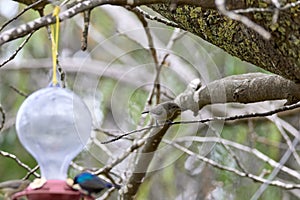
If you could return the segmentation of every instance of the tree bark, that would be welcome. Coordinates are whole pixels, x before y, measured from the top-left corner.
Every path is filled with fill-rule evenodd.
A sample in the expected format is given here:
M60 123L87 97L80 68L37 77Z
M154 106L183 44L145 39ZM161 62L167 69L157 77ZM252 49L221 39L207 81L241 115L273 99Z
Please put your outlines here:
M193 111L196 114L205 106L210 104L236 102L237 103L248 103L272 100L280 100L287 99L286 105L292 104L300 101L300 89L299 84L277 75L273 75L260 73L249 73L247 74L235 75L226 77L222 79L214 81L195 90L188 86L188 89L176 97L175 102L180 106L182 111L189 110ZM192 82L188 85L192 85Z
M169 5L163 4L157 4L150 7L170 20L175 22L183 29L195 34L205 40L221 48L230 54L264 69L296 82L300 82L300 16L299 9L300 5L292 8L279 11L279 17L276 23L272 24L273 12L255 12L244 14L250 19L263 27L271 33L271 39L267 40L253 30L250 29L240 22L232 20L222 15L214 8L211 9L200 7L184 5L179 5L174 12L170 12ZM227 8L231 9L258 8L269 8L275 10L272 6L265 1L255 0L254 1L246 0L244 1L227 1Z
M136 1L116 0L91 0L88 2L79 2L72 8L60 14L60 20L64 20L70 18L79 13L104 4L121 5L126 5L131 2L130 6L151 5L152 8L169 19L175 22L182 28L221 48L230 54L264 69L296 82L300 82L300 24L299 3L289 7L282 6L275 9L274 5L266 1L256 0L247 0L243 1L231 0L227 0L226 9L264 8L270 10L263 12L249 12L243 15L257 24L263 27L271 33L271 39L266 40L254 30L249 28L242 23L231 19L219 13L213 1L205 0L179 0L171 1L177 3L178 7L172 12L170 10L170 0L140 0ZM0 36L0 46L5 43L28 34L50 24L55 23L55 18L50 15L4 32ZM273 23L273 16L276 11L279 11L278 19ZM290 0L286 3L292 3ZM17 0L22 2L25 0ZM158 3L166 3L164 4L156 4Z
M197 79L190 82L185 91L178 95L174 101L180 106L182 111L191 110L197 115L199 111L206 105L210 104L231 102L246 103L268 100L288 99L288 103L293 103L300 100L300 89L297 84L292 81L288 80L277 75L271 75L260 73L250 73L248 74L236 75L227 77L219 80L214 81L206 85L201 86L201 82ZM161 128L152 129L148 138L141 151L131 175L122 196L124 200L134 199L143 180L147 174L148 168L162 139L170 127L170 124L166 124ZM178 115L174 115L171 120L175 119Z

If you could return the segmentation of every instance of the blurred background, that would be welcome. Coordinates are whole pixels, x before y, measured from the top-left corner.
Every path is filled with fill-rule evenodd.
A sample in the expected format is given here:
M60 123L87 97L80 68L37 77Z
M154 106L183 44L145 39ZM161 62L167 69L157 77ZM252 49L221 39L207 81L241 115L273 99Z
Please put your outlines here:
M88 39L88 47L86 51L81 50L81 42L83 22L83 14L78 15L61 23L59 47L59 64L66 74L67 87L84 99L93 116L93 129L92 138L85 149L74 161L77 165L89 168L100 168L123 152L132 142L126 139L105 145L99 143L109 138L101 129L126 132L145 126L150 117L141 122L141 115L152 87L155 76L155 67L144 29L135 14L121 7L111 6L102 6L92 10ZM247 178L242 178L226 171L217 169L162 143L150 169L153 173L148 176L139 191L137 199L250 199L260 185ZM252 72L264 72L260 68L236 59L218 48L189 33L180 32L159 22L147 20L160 62L169 53L160 73L161 95L163 101L171 99L185 90L189 82L196 78L200 78L203 84L231 75ZM0 103L5 111L5 127L0 133L0 150L16 155L20 160L32 168L36 165L35 161L26 151L19 142L15 130L15 118L19 107L25 98L19 91L27 95L48 85L51 79L51 46L46 29L42 28L33 34L29 41L13 60L0 68ZM297 127L299 126L299 116L295 111L268 118L243 120L227 123L214 123L174 126L165 137L166 140L173 140L186 136L200 136L215 137L219 134L226 139L258 150L278 162L287 148L286 142L282 140L282 133L278 127L285 123ZM180 120L193 120L216 116L230 116L252 112L262 112L284 105L284 100L243 105L233 104L207 106L195 117L188 111L182 114ZM236 164L221 144L206 142L201 143L188 141L186 145L193 151L227 166L235 168ZM12 179L22 179L28 172L20 167L13 159L0 155L0 182ZM250 172L266 177L273 168L250 153L233 149ZM25 6L10 0L0 0L0 25L18 14ZM298 199L296 191L288 191L275 187L268 187L260 199ZM10 57L25 38L21 38L1 46L0 51L0 59L1 63ZM112 170L121 180L130 175L125 172L131 169L134 154ZM38 12L30 10L7 26L5 30L38 18ZM299 165L291 157L285 165L299 171ZM176 33L181 35L172 46L168 46ZM71 166L69 175L72 177L79 172ZM279 174L279 178L294 181L285 174ZM50 13L54 7L47 5L45 12ZM154 15L149 8L141 8ZM131 138L140 137L138 133L131 136ZM116 191L110 199L115 199L117 195Z

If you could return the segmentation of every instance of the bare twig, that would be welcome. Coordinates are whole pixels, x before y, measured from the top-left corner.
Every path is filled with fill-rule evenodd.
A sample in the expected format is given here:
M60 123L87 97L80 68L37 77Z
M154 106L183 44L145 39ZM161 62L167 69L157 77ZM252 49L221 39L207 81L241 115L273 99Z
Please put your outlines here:
M243 9L239 9L233 10L231 11L237 14L245 13L258 12L273 12L273 9L269 8L247 8Z
M20 16L30 9L34 7L44 1L46 0L39 0L35 2L30 5L29 5L21 11L21 12L11 19L10 19L6 22L0 27L0 31L1 31L9 24L20 17Z
M126 158L134 151L144 145L146 140L145 139L141 139L137 141L134 141L132 145L128 148L125 151L122 155L117 158L115 158L112 162L108 164L104 167L94 172L95 174L108 173L112 168L120 163Z
M274 147L282 149L286 149L289 147L284 143L273 141L271 141L267 138L256 135L254 135L253 138L254 141L258 143L260 143ZM300 150L300 147L296 148L297 152L298 151Z
M111 188L107 191L99 198L96 199L100 200L104 200L109 199L109 198L111 195L116 189L113 187Z
M102 133L108 136L114 137L118 137L121 135L117 135L117 133L121 134L124 132L117 130L111 130L105 129L99 127L95 128L92 130L98 133Z
M213 143L222 143L226 145L226 146L230 146L241 151L243 151L253 155L264 162L275 168L279 167L280 165L281 164L277 162L269 157L258 150L232 141L217 137L210 137L190 136L183 136L185 137L176 138L173 142L179 143L186 142L193 142L206 143L204 142ZM298 179L300 179L300 173L297 171L292 169L285 166L281 166L281 171L286 173Z
M295 109L300 107L300 102L298 102L298 103L281 107L280 108L265 112L257 113L253 113L238 115L226 117L218 117L208 118L200 120L184 121L179 121L171 122L172 125L177 124L181 124L200 123L204 123L210 121L232 121L242 119L252 118L259 117L263 117L270 116L274 114L286 111Z
M83 12L84 16L84 25L82 33L81 46L81 50L84 51L87 49L88 41L88 33L90 21L91 10L88 10Z
M280 9L284 10L289 9L289 8L298 6L299 4L300 6L300 1L299 0L295 2L288 3Z
M27 94L19 89L12 85L9 85L10 88L20 95L26 98L27 96L28 98L28 94Z
M14 160L17 164L25 169L29 172L33 171L32 170L32 169L20 160L14 155L10 153L0 150L0 154L3 156ZM40 175L35 172L33 172L33 175L37 177L40 177Z
M0 103L0 108L1 118L0 129L0 133L3 129L5 124L6 118L5 112L1 104Z
M71 167L79 171L84 171L86 168L82 166L81 166L76 163L72 161L70 164Z
M177 23L173 22L163 18L157 16L153 16L151 15L147 12L143 10L139 7L136 7L136 10L142 14L145 18L159 22L165 24L165 25L177 28L179 27Z
M186 124L203 123L213 121L231 121L243 119L261 117L265 117L270 116L274 114L286 111L295 109L300 107L300 103L296 103L296 104L286 106L273 110L265 112L259 113L252 113L240 115L231 116L227 117L216 117L203 119L199 120L185 121L178 121L170 122L169 125ZM148 130L159 127L163 127L165 125L161 124L157 124L157 125L148 126L143 128L124 133L121 135L117 136L113 139L102 142L100 143L105 144L110 143L118 140L129 135L143 131Z
M101 151L103 151L109 156L107 157L113 158L114 156L113 152L110 151L105 145L100 142L99 141L96 137L92 137L91 140L92 138L93 143L101 149L103 150Z
M80 2L76 2L76 4L70 8L65 11L60 13L59 18L61 22L76 15L83 12L102 5L107 4L124 6L128 5L133 7L142 5L146 5L158 3L168 3L170 0L142 0L138 1L116 0L87 0ZM22 25L20 27L16 27L6 31L0 34L0 45L1 45L10 41L24 36L45 26L55 23L56 19L51 14L46 16L32 21ZM183 4L199 6L208 7L206 2L191 0L182 0L178 3ZM211 5L208 6L211 7Z
M149 96L148 101L149 105L151 102L152 98L155 93L158 99L160 99L160 94L161 94L159 81L160 73L162 68L166 62L166 60L169 55L169 53L166 53L163 57L163 58L160 62L156 68L156 72L154 80L154 84ZM179 28L175 28L171 37L166 47L166 50L170 50L173 46L175 42L183 36L186 32L180 33L180 29ZM155 102L158 104L159 102L160 101ZM155 90L156 87L156 92Z
M27 173L22 179L25 180L29 178L30 176L31 175L36 172L39 168L39 165L37 165L33 168L32 169L32 170ZM38 179L40 176L39 174Z
M152 125L154 126L149 126L139 129L134 130L123 134L115 137L114 139L113 137L113 139L101 142L103 144L107 144L118 140L129 135L131 135L131 134L140 132L152 129L152 128L164 126L162 125Z
M225 171L231 172L241 177L247 177L251 179L256 182L265 183L269 185L280 187L286 189L293 189L300 188L300 184L295 184L285 183L281 181L277 180L273 181L268 180L253 174L249 173L242 172L238 170L237 169L222 165L212 160L200 155L195 153L188 149L182 146L177 143L168 140L164 140L164 142L174 147L191 156L193 156L198 159L212 166L222 170L227 170Z
M238 157L232 150L229 146L224 143L223 144L223 140L220 140L220 142L222 145L227 151L235 161L237 165L243 172L248 173L248 171L245 166L244 166L242 162ZM206 124L210 130L211 129L220 139L221 137L221 136L219 132L212 127L207 124Z
M59 77L60 83L61 83L61 87L64 88L67 86L66 75L65 71L63 70L60 64L59 59L57 59L57 69ZM57 57L59 56L58 54Z
M238 14L244 13L259 12L274 12L274 9L269 7L265 8L262 8L255 7L251 8L248 8L232 10L234 12ZM276 8L276 9L280 11L281 10L286 10L292 7L297 7L295 6L300 5L300 1L296 1L298 2L294 2L288 3L283 6L280 5L280 3L278 8L278 4Z
M279 119L277 116L273 116L268 118L270 119L274 122L281 134L289 148L289 149L294 157L298 165L300 166L300 158L297 152L296 151L295 146L296 146L298 145L293 145L291 140L284 129L282 125L280 124ZM300 137L294 137L298 140L300 140Z
M262 184L252 197L251 200L256 200L260 197L270 184L270 180L274 179L279 172L281 168L282 168L284 163L286 163L290 156L292 152L289 148L285 153L280 160L279 164L281 164L277 167L276 167L268 177L267 181ZM292 145L295 146L298 144L299 140L296 138L295 138Z
M280 123L280 119L276 116L272 116L274 117L269 117L276 125L284 139L285 139L288 146L289 147L280 160L279 164L281 164L273 170L268 177L268 180L271 180L275 178L280 171L281 169L288 160L289 159L292 154L299 166L299 156L296 151L295 148L299 142L299 137L295 137L294 141L292 143L290 139L283 128L282 124ZM257 200L263 193L267 188L268 187L268 183L264 183L264 184L259 187L259 188L252 197L251 200ZM299 131L298 131L294 128L289 128L292 130L289 132L297 132L299 136Z
M25 45L29 40L34 33L35 32L33 32L29 34L26 38L20 45L16 51L6 60L2 63L0 64L0 68L2 67L9 62L15 58L15 57L18 53Z
M153 87L151 91L147 100L147 102L150 106L152 103L152 99L155 93L156 95L156 104L159 104L160 100L160 83L159 79L161 68L161 67L159 64L158 59L157 52L154 46L153 39L147 22L143 15L135 8L131 10L136 14L136 15L141 22L143 26L147 37L149 49L153 59L156 71L155 76L153 83ZM156 90L156 94L155 92Z

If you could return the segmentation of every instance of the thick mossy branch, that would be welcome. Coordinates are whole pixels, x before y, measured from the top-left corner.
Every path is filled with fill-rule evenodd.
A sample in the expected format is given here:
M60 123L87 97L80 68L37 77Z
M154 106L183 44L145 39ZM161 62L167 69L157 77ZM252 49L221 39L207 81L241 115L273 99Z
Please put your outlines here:
M174 1L178 6L172 13L170 10L170 0L137 0L133 1L121 0L88 0L79 2L59 15L60 20L62 21L72 17L79 13L83 12L104 4L119 5L128 5L133 6L148 5L161 14L171 20L175 22L182 28L199 36L205 40L223 49L232 55L249 62L274 73L296 82L300 81L300 19L299 4L294 4L294 6L275 8L271 0L269 4L265 1L259 0L248 0L244 1L230 0L226 0L226 8L231 10L236 9L259 8L265 9L268 11L258 12L252 12L244 13L243 15L270 32L272 36L270 40L266 40L260 35L252 29L248 28L243 23L230 19L219 13L213 1L205 0L178 0ZM0 45L28 34L50 24L55 23L55 18L49 15L6 31L0 34ZM274 24L274 12L279 11L278 18ZM27 2L27 0L15 0L21 2ZM289 3L293 0L291 0L284 3Z
M272 25L273 16L274 12L254 12L243 14L254 22L263 27L270 32L272 36L270 40L266 40L261 36L241 23L230 19L220 14L214 9L207 9L202 7L190 6L186 5L182 6L178 6L174 12L169 12L169 6L165 4L158 4L150 7L170 20L174 21L183 29L193 33L199 36L203 39L221 48L232 55L237 57L243 60L254 64L269 71L282 76L288 79L298 82L300 81L300 14L299 9L300 5L287 9L279 11L279 17L276 23ZM234 1L227 1L227 7L231 9L241 9L254 7L257 8L266 8L275 10L273 6L264 1L256 0L248 0L238 2L240 3L233 4Z
M191 110L197 113L200 109L209 104L222 103L234 102L239 103L249 103L270 100L280 100L285 99L287 100L287 104L291 104L300 101L300 89L299 85L294 82L277 75L272 75L260 73L251 73L247 74L235 75L218 80L212 82L204 86L197 90L192 90L188 89L177 97L175 101L184 110Z

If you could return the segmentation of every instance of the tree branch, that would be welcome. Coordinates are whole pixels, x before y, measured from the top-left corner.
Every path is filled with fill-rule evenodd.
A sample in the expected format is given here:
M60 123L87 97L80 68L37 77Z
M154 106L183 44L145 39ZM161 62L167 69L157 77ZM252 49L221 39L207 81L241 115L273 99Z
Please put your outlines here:
M277 162L258 150L232 141L217 137L210 137L190 136L186 136L175 139L173 142L178 143L190 142L194 142L205 143L205 142L212 143L222 143L228 146L230 146L236 149L253 155L262 161L267 163L274 168L278 168L281 164ZM297 179L300 179L300 173L297 171L282 165L281 170L282 171Z
M32 169L20 160L14 155L10 153L0 150L0 155L5 156L3 157L7 157L14 160L17 164L29 172L31 172L34 176L39 177L41 176L38 173L34 172L35 170ZM33 174L32 172L33 171Z
M26 38L20 45L16 51L6 60L0 64L0 68L6 64L14 59L19 52L21 50L22 50L25 45L29 40L33 34L35 32L33 32L29 34Z
M1 116L0 129L0 134L3 129L5 124L6 118L5 112L1 104L0 105L0 112Z
M227 1L224 6L224 1L220 1L224 8L219 9L224 12L222 13L215 8L207 9L203 7L189 6L179 6L172 12L169 11L169 6L164 4L150 5L153 9L168 19L175 22L181 28L195 34L208 42L221 48L230 54L264 69L296 82L300 82L300 71L298 66L300 65L299 54L300 56L299 42L297 38L300 38L299 7L299 1L292 3L283 1L281 7L277 8L272 1L262 3L262 0ZM271 38L268 40L265 39L255 31L256 27L262 28L271 34ZM251 12L241 13L241 9L247 11L248 8L264 9L268 12ZM238 10L240 14L236 13L235 10Z
M140 155L137 162L134 167L133 173L130 178L128 182L125 190L123 190L123 199L126 200L133 199L135 196L143 180L147 173L147 170L161 141L163 137L164 136L171 125L167 123L165 123L165 125L161 128L155 128L151 130L150 135L147 139L140 153ZM174 120L178 115L174 115L170 120Z
M212 160L200 155L195 153L188 149L178 144L178 143L166 140L163 141L167 143L178 149L191 156L193 156L202 161L210 165L219 169L228 171L233 173L241 177L247 177L251 179L256 182L263 183L274 186L280 187L286 189L293 189L300 188L300 184L295 184L285 183L278 180L271 181L255 175L250 173L245 173L238 170L237 169L222 165Z
M107 0L85 0L77 3L73 6L65 11L59 14L59 21L63 21L76 15L79 13L90 10L96 7L106 4L116 5L123 6L128 5L133 7L143 5L147 5L161 3L169 3L169 0ZM48 15L34 20L18 27L13 28L4 32L0 36L0 45L4 45L3 44L26 35L41 28L56 22L55 16L54 18L51 13ZM200 1L194 0L178 0L178 4L183 4L199 6L208 7L212 7L211 1L207 0Z
M218 7L215 5L215 1L207 0L177 0L171 4L175 8L174 12L170 12L170 0L86 0L81 2L71 3L66 7L72 6L58 16L63 21L80 13L105 4L124 6L128 5L132 7L143 5L149 5L164 16L177 24L183 29L194 33L209 42L223 49L232 55L296 82L300 81L299 59L300 51L298 47L299 29L300 25L299 20L296 16L299 15L297 8L299 1L285 4L285 5L274 6L273 1L261 5L259 0L251 1L240 1L230 0L219 2ZM4 32L0 36L0 45L24 36L45 26L55 23L55 18L51 15L40 18ZM268 31L272 36L270 40L266 40L255 32L256 27ZM247 8L255 8L259 10L267 10L267 12L253 13L239 14L243 9L247 12ZM221 10L225 16L218 12ZM234 20L230 19L232 15Z
M287 105L300 101L300 89L299 85L291 81L281 77L277 75L272 75L260 73L247 73L249 74L235 75L231 76L218 80L209 83L205 86L203 86L195 92L186 91L181 94L176 98L175 102L180 105L182 110L192 110L196 115L200 109L209 104L224 103L232 102L241 103L249 103L270 100L276 100L287 99Z

